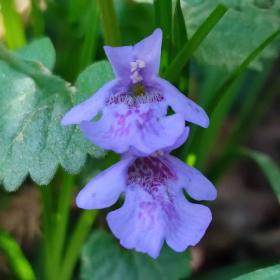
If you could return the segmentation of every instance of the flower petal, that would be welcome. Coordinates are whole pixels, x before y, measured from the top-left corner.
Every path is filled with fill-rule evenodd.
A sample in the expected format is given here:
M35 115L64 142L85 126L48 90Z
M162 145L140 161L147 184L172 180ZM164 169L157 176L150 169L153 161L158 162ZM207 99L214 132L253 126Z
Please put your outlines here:
M85 136L95 144L105 149L112 150L118 153L123 153L131 149L137 154L142 156L151 154L158 150L172 146L183 133L185 129L185 122L183 116L179 114L175 114L171 116L161 118L154 115L152 111L148 112L148 111L140 113L138 112L129 113L127 110L120 113L115 112L109 108L103 115L101 119L95 122L86 121L81 123L80 127Z
M215 200L217 195L216 189L212 183L196 169L191 167L187 165L183 162L175 157L170 155L166 155L167 158L171 163L173 167L176 172L178 179L178 184L186 190L189 195L193 198L197 200Z
M103 115L101 119L95 122L85 121L80 124L80 128L84 135L96 145L104 149L111 150L117 153L123 153L127 151L130 147L135 133L134 127L128 124L120 125L113 115L107 111Z
M122 191L126 188L127 170L128 166L133 159L131 158L126 158L115 164L108 169L102 172L90 181L79 193L76 199L76 203L78 207L85 209L100 209L108 207L114 204L117 200Z
M187 249L188 246L194 246L200 241L209 225L212 219L212 215L210 210L205 206L188 202L182 195L178 195L174 200L176 205L176 211L179 215L179 218L172 221L166 221L168 228L168 232L166 236L166 241L169 247L178 252L181 252Z
M134 44L133 51L136 58L141 60L145 62L146 66L145 71L143 72L145 79L150 79L152 75L153 76L157 76L159 71L160 61L161 52L162 38L162 33L161 29L157 28L152 34L141 41L135 45Z
M74 107L63 116L61 123L63 125L78 124L86 120L90 120L95 117L98 112L102 109L107 98L110 94L112 89L118 82L118 80L113 80L107 83L101 88L92 96L88 99Z
M198 105L190 99L185 96L175 87L167 81L163 79L159 78L156 79L156 80L162 88L162 93L166 99L168 104L169 104L176 113L182 113L186 121L199 125L205 128L209 127L209 119L207 115L203 109Z
M190 128L189 127L185 127L184 131L183 132L179 138L178 138L174 144L166 148L164 148L164 151L167 153L169 153L174 150L178 148L183 145L186 141L189 135Z
M145 123L141 130L137 130L137 136L133 140L133 146L144 155L148 155L153 153L166 147L170 147L175 145L183 133L184 135L185 127L185 122L183 116L179 114L175 114L170 116L164 117L160 119L154 119L149 121Z
M134 60L133 53L133 47L131 46L115 47L105 46L104 48L106 55L108 58L111 64L116 77L121 78L119 79L130 81L130 77L131 73L130 64Z
M128 249L134 249L139 252L146 253L155 259L159 255L164 239L164 228L161 210L153 199L152 196L140 188L135 186L135 189L128 189L126 193L125 201L122 207L108 214L107 221L111 230L115 236L119 239L122 246Z

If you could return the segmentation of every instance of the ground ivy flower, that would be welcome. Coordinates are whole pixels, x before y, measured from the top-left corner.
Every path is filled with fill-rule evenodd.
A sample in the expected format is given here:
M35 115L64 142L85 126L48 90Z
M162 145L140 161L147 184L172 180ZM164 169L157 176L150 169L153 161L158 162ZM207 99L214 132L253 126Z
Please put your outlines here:
M66 114L62 120L62 125L78 124L85 135L88 138L94 143L102 148L112 150L118 153L123 153L127 151L131 148L143 154L150 154L165 147L172 145L183 132L185 128L185 121L194 123L203 127L207 127L209 123L208 117L202 108L186 97L167 81L158 77L161 49L162 37L162 33L160 29L156 29L153 34L133 46L113 47L108 46L104 47L107 56L113 68L116 79L107 83L90 98L82 103L76 106ZM170 105L175 114L167 116L167 110Z
M194 200L214 200L216 196L216 191L212 183L197 170L185 164L181 161L168 153L169 149L146 157L136 157L131 154L127 155L120 161L91 180L78 195L76 201L78 207L85 209L101 209L113 205L123 193L125 197L124 203L120 208L109 213L107 219L110 229L119 240L121 245L126 248L149 254L152 258L156 258L159 254L164 241L175 251L180 252L191 246L196 245L203 236L212 218L209 208L203 205L189 202L184 195L185 190ZM181 139L176 145L181 145Z

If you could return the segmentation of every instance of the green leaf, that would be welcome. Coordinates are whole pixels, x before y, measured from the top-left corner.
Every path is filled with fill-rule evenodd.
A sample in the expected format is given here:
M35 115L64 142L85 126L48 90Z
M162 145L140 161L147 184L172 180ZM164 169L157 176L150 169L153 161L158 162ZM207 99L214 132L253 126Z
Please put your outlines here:
M227 14L211 32L203 42L195 54L197 59L202 63L221 66L231 70L242 62L247 55L254 49L271 33L279 27L280 20L276 6L278 1L264 9L254 3L257 1L250 0L246 1L234 0L184 0L182 8L186 23L189 36L191 37L212 10L217 4L222 3L233 8ZM262 69L262 59L275 57L277 53L276 45L272 45L263 52L250 66L255 69Z
M189 258L186 253L176 253L166 247L162 248L162 252L157 261L148 256L134 251L123 249L112 235L102 231L98 231L93 233L85 245L82 252L81 277L82 280L108 279L115 280L120 280L125 278L126 280L143 279L150 280L154 279L171 280L180 279L189 275L190 275Z
M52 70L55 64L55 50L53 45L50 39L46 37L34 41L22 48L17 50L16 54L20 56L22 59L35 61L40 62L46 67L51 70Z
M97 157L103 156L104 152L92 144L84 138L77 127L73 126L65 127L61 126L60 121L62 117L73 105L77 94L83 94L86 84L80 83L78 91L60 78L51 74L43 65L35 62L22 60L17 56L9 53L1 47L0 52L0 164L0 181L8 191L12 191L19 187L28 174L38 184L48 184L53 177L59 164L70 173L78 173L85 162L87 154ZM91 79L97 83L101 78L103 82L110 79L107 71L100 70L91 72ZM82 73L79 78L81 81L86 73ZM42 57L38 53L37 57Z
M95 63L86 68L79 76L76 81L75 85L79 93L74 96L74 103L77 104L87 99L88 98L108 81L114 79L114 76L112 68L109 62L107 61L102 61Z
M257 151L246 149L242 149L241 152L244 155L250 158L256 162L262 170L266 176L270 183L276 196L277 196L279 203L280 201L280 169L278 165L267 155Z
M278 264L276 265L261 269L259 269L250 273L242 275L236 278L233 279L236 280L279 280L280 278L280 265Z
M1 230L0 233L0 251L2 251L6 257L9 266L16 279L21 280L31 280L36 279L34 272L29 262L24 255L21 249L15 240L7 233Z

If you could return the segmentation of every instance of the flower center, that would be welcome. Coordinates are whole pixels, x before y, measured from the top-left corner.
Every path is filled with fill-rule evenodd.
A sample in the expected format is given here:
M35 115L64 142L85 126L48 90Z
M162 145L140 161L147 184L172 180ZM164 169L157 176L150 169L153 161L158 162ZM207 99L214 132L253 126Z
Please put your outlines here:
M132 87L132 91L134 96L143 96L145 92L145 89L141 81L143 81L142 71L145 67L146 66L144 61L139 59L137 59L137 60L130 63L130 70L131 74L130 77L132 81L133 86Z
M141 158L136 159L132 165L128 169L128 184L131 185L136 184L141 186L146 191L149 193L153 193L157 192L160 186L164 184L166 180L176 178L176 176L166 163L158 157L152 156Z

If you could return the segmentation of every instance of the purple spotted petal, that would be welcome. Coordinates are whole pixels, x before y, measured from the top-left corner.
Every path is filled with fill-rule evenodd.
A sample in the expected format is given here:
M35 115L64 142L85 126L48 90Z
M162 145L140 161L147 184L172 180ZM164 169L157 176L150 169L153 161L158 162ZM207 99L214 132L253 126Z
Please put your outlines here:
M179 113L171 116L158 118L156 112L151 109L140 111L137 109L124 110L120 113L109 108L99 121L93 122L86 121L81 123L80 127L87 138L97 145L105 149L112 150L118 153L123 153L132 148L137 154L146 155L153 153L158 150L174 145L179 137L183 134L185 127L185 123L184 119Z
M200 241L209 225L212 219L211 211L205 206L188 202L182 195L177 195L174 199L174 207L177 214L174 218L166 221L166 224L168 229L166 235L166 241L169 247L178 252L181 252L185 250L190 246L194 246Z
M99 209L108 207L115 203L118 199L120 195L126 188L127 170L128 166L132 160L132 158L127 158L115 164L108 169L102 172L88 183L79 193L76 199L76 203L78 207L85 209Z
M157 76L159 71L160 61L161 52L162 38L162 33L161 29L158 28L149 36L135 45L133 49L134 54L136 58L141 60L145 62L146 66L144 71L143 73L144 79L148 80L152 77Z
M176 171L179 186L184 188L191 197L197 200L215 200L217 195L216 189L212 183L196 169L191 167L187 165L183 162L175 157L170 155L167 155L168 160Z
M157 82L160 84L162 88L162 92L161 92L166 99L166 101L172 108L176 113L181 113L184 117L186 121L199 125L205 128L209 127L209 119L207 115L203 109L194 102L185 96L175 87L166 80L159 78L158 77Z
M135 60L134 59L133 52L133 47L131 46L115 47L105 46L104 48L106 55L108 58L112 66L114 72L116 76L120 79L129 81L130 79L131 72L130 67L130 63Z
M91 97L85 101L74 107L63 116L61 123L63 125L78 124L83 121L90 120L96 116L98 112L102 109L104 105L106 100L111 93L111 91L118 82L117 80L114 80L107 83L101 88Z
M201 205L191 203L186 200L181 189L177 187L178 177L177 171L170 160L164 156L152 156L154 157L137 158L128 168L127 186L125 194L125 201L122 207L108 214L107 219L110 228L115 235L120 240L120 244L126 248L131 249L148 254L154 258L158 256L164 240L173 249L180 252L184 250L190 245L194 246L198 243L204 234L212 218L210 210L206 207Z
M108 214L107 219L108 224L111 230L120 241L121 245L128 249L134 249L139 252L146 253L155 258L159 255L164 239L164 227L161 210L151 196L146 192L140 188L135 187L135 189L128 189L126 192L126 196L124 204L121 208L114 211Z

